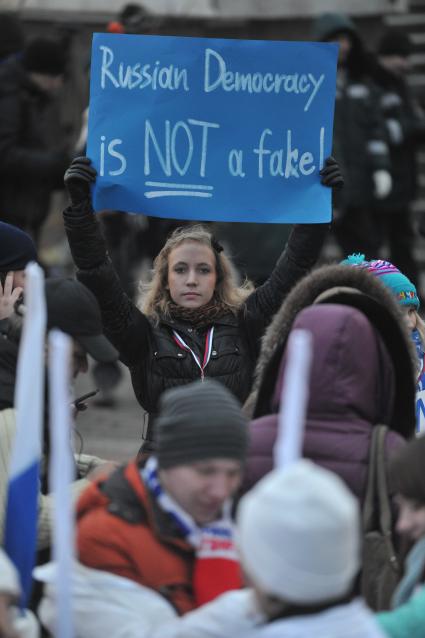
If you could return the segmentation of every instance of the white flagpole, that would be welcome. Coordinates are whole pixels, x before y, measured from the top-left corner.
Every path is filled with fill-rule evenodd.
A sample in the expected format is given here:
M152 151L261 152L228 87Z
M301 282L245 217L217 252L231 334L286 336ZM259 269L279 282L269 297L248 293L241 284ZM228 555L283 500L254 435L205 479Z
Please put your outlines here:
M32 573L36 552L37 522L39 482L39 465L41 460L43 423L46 313L43 270L33 261L25 269L26 283L25 304L26 310L23 325L18 357L14 403L16 410L16 433L13 443L9 471L8 498L4 542L6 550L18 569L20 574L23 593L23 604L27 603L31 591Z
M69 484L74 480L74 466L71 449L70 375L72 342L70 338L58 330L52 330L49 334L49 376L50 432L51 444L49 472L50 480L50 490L55 496L53 539L53 559L57 565L56 578L57 624L55 638L74 638L72 611L72 570L75 553L74 548L74 513Z
M15 392L15 405L17 412L17 425L12 458L11 467L14 468L16 456L20 456L21 464L23 456L22 451L26 451L30 444L33 449L33 457L41 458L42 444L42 431L44 396L44 362L46 317L46 311L44 291L44 278L43 271L36 263L32 262L27 267L25 271L26 280L25 313L18 358ZM30 423L33 432L35 437L28 436L28 429Z
M312 337L310 332L303 330L294 330L290 336L288 344L288 353L285 374L285 380L282 388L278 426L278 433L274 448L274 462L276 468L283 468L296 461L302 456L302 449L305 425L305 420L309 391L309 384L312 353Z

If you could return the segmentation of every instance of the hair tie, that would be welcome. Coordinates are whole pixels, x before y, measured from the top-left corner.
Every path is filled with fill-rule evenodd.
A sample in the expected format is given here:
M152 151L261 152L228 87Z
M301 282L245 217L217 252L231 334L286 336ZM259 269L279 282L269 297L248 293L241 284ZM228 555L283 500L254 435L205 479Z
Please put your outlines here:
M212 247L217 253L221 253L224 250L222 245L212 236L211 239L211 243Z

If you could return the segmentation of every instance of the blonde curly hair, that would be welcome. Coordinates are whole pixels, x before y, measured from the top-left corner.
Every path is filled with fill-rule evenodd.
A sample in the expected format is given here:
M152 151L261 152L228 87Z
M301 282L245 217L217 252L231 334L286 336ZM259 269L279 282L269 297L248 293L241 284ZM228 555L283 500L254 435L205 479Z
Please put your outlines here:
M214 295L215 300L235 314L254 289L251 282L245 280L242 285L238 285L235 274L235 269L230 259L222 251L218 252L215 247L212 233L205 227L200 224L178 227L170 236L154 261L153 268L153 276L150 284L142 284L142 293L138 305L144 314L157 324L162 316L170 317L169 307L172 302L167 286L168 282L168 259L172 250L186 241L196 241L211 248L215 256L217 280Z

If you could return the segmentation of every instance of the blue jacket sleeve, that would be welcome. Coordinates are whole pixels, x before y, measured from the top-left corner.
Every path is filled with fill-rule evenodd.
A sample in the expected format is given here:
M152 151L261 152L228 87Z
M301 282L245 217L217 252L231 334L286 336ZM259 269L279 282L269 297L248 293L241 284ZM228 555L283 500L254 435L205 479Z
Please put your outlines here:
M405 604L391 611L378 613L376 616L379 624L385 633L392 638L425 638L425 586L421 586L423 587Z

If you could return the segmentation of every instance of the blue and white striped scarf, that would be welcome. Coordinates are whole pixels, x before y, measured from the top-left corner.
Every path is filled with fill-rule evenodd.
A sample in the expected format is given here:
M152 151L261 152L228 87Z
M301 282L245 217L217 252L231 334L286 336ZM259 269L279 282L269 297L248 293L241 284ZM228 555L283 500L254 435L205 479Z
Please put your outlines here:
M231 500L226 501L223 507L221 518L205 526L199 526L189 514L181 508L171 495L162 488L158 474L158 465L156 457L151 457L141 471L142 480L160 508L170 516L188 543L194 547L196 558L192 575L192 582L196 606L200 606L209 602L226 591L242 588L243 582L238 557L234 543L234 526L231 516Z
M223 539L233 540L235 527L231 517L231 511L232 503L230 499L224 503L222 517L206 526L200 527L186 511L181 508L175 500L163 489L159 480L158 471L158 463L156 457L151 456L141 471L142 478L149 491L163 511L169 515L182 533L186 541L196 549L199 549L204 535L207 534Z

